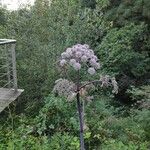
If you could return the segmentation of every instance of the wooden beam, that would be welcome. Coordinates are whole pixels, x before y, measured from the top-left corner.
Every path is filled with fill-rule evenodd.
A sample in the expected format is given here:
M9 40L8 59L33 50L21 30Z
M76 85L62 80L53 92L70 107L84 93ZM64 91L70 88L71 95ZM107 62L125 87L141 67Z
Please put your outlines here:
M1 112L7 107L8 107L11 102L15 101L18 97L24 90L20 89L19 88L16 92L15 89L1 88L0 89L0 112Z

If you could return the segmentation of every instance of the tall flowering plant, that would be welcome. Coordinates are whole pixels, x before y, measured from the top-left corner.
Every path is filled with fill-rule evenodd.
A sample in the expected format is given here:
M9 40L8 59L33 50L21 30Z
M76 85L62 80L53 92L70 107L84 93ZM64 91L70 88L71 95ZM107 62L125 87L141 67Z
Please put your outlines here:
M117 89L116 83L115 79L110 79L109 76L106 76L102 77L98 80L96 80L88 82L87 83L82 85L80 79L80 71L84 68L86 68L86 72L92 75L96 74L96 72L101 66L96 55L95 55L93 50L91 49L90 49L89 45L85 44L84 45L80 44L78 44L71 47L72 48L67 48L66 51L61 54L61 58L59 64L62 68L72 67L76 72L77 80L74 86L71 86L74 93L75 93L77 102L77 108L79 117L80 129L80 148L81 150L85 150L83 132L83 127L84 125L83 120L82 103L80 97L81 90L88 85L92 83L92 84L96 82L101 83L102 88L105 84L105 86L110 86L108 85L113 84L114 86L114 91L118 90ZM61 84L59 82L58 85L55 86L55 92L58 88L58 92L60 91L58 87L59 85L59 88ZM62 80L63 83L65 81L66 84L66 80ZM69 83L68 80L67 82ZM75 87L75 90L74 88Z

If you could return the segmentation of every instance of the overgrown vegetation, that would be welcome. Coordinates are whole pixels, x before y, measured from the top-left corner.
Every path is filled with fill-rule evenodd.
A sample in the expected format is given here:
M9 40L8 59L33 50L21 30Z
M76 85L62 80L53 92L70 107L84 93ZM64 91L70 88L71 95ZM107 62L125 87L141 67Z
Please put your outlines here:
M85 119L86 121L85 142L86 150L114 150L118 149L123 150L148 150L150 147L150 91L149 82L150 72L150 28L149 24L150 20L150 1L146 0L131 0L125 1L113 0L97 0L93 1L83 0L82 1L76 0L56 0L51 2L48 0L36 0L35 5L29 9L25 8L11 12L0 7L0 38L15 38L17 41L17 65L19 86L25 89L25 91L18 101L11 105L11 109L6 109L0 116L0 149L17 150L23 149L40 150L57 150L61 149L68 150L79 150L78 125L78 121L75 101L69 102L63 97L57 96L52 94L52 90L55 84L55 80L62 77L62 73L57 66L57 62L61 53L68 47L78 43L85 44L89 44L98 56L100 60L102 67L99 74L109 74L116 77L119 87L119 93L114 95L107 89L102 89L98 86L93 90L89 94L94 97L93 101L86 101L85 109L86 113ZM93 78L84 73L82 77L85 81Z

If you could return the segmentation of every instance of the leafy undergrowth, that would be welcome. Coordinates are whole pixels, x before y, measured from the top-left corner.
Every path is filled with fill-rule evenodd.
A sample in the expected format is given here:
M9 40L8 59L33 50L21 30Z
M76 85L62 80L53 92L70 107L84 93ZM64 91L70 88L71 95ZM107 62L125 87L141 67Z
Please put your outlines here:
M38 114L35 118L31 118L24 115L18 116L14 114L11 115L8 120L1 122L0 127L0 149L2 150L6 149L11 150L15 149L16 150L27 150L25 149L34 150L79 150L78 125L78 121L75 101L71 102L67 102L64 98L54 97L53 95L49 95L45 100L45 104ZM144 108L140 110L132 108L128 109L128 116L124 114L126 114L127 109L112 106L110 98L105 96L101 96L101 98L97 98L92 102L86 102L85 123L85 131L84 135L86 148L88 150L100 150L98 149L107 150L138 150L148 150L150 145L149 146L150 134L150 111Z

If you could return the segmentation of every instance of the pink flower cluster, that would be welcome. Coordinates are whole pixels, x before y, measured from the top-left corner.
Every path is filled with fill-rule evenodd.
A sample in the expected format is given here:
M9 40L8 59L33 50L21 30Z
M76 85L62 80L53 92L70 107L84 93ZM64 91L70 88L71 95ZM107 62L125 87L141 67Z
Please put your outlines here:
M88 66L88 73L92 75L95 74L97 69L100 69L100 64L97 62L98 60L97 56L95 55L93 50L89 48L89 45L85 44L84 45L78 44L70 48L67 48L66 51L61 54L60 66L63 67L67 65L70 65L71 66L77 71L81 69L82 65L84 65Z

